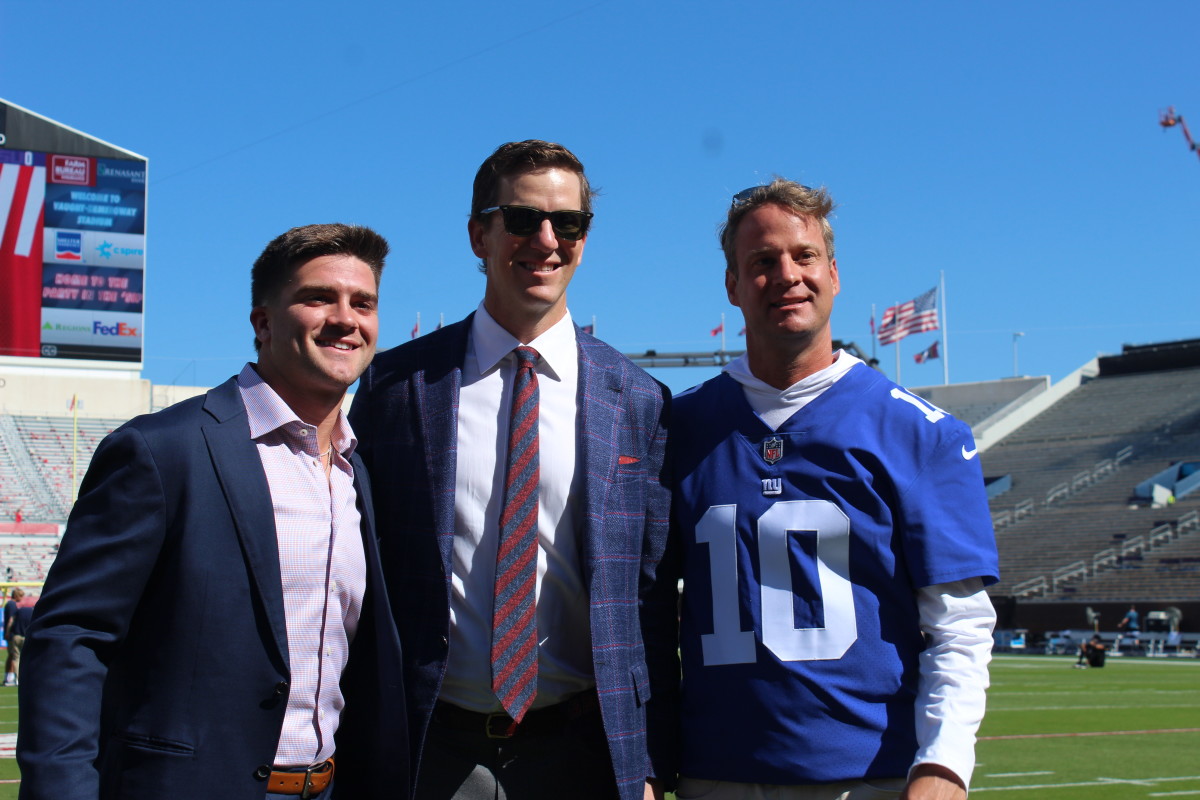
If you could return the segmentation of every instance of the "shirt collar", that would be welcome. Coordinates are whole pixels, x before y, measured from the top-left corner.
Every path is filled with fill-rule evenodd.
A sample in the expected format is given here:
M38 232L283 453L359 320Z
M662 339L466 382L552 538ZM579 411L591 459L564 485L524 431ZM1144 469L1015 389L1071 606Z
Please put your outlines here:
M262 378L251 363L247 363L237 377L237 385L246 409L252 439L257 440L278 429L284 437L311 443L311 450L316 451L316 426L303 422L279 395ZM351 456L357 445L357 441L342 409L340 409L331 436L331 442L336 451L347 457Z
M819 394L842 377L862 360L840 349L834 353L834 363L802 379L786 389L780 390L763 381L752 373L749 366L748 356L744 354L731 361L723 370L748 389L770 396L777 396L785 400L791 400L810 395Z
M522 343L493 319L481 302L473 319L470 333L473 345L478 373L482 376L497 366L499 362L520 345L525 344L537 350L540 356L538 371L560 381L565 365L578 359L575 328L569 311L565 312L563 318L531 342Z

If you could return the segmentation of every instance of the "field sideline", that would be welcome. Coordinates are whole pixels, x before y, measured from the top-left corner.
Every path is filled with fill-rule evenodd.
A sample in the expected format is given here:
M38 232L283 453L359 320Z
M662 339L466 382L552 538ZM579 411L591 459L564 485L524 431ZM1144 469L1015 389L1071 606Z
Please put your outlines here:
M993 662L987 715L981 729L972 794L999 800L1134 800L1143 798L1200 797L1200 659L1111 659L1103 669L1073 669L1074 657L998 655ZM17 689L0 687L0 800L16 800L19 775L11 750L12 735L17 731Z

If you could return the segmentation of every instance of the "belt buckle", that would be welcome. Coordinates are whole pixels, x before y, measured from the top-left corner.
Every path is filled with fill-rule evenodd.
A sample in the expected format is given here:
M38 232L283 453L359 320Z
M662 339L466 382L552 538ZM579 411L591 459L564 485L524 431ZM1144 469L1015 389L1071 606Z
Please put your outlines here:
M485 722L485 732L488 739L504 739L511 738L516 732L517 724L506 712L495 712L487 715ZM495 723L502 723L499 727Z
M304 781L300 795L301 800L310 800L311 797L312 781L313 774L327 766L328 761L307 768L304 773Z

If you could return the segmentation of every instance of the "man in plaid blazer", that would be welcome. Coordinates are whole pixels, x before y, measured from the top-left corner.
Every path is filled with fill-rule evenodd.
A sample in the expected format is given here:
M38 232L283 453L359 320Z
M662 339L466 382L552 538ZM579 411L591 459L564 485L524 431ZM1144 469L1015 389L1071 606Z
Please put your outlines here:
M592 196L580 161L561 145L534 140L503 145L479 168L467 230L486 277L485 299L468 318L377 356L361 382L350 416L374 482L382 558L404 650L416 792L419 798L614 798L633 800L658 793L675 774L678 678L675 565L667 546L669 492L663 484L666 390L626 358L572 324L565 292L585 246ZM536 350L540 476L537 486L536 667L531 705L515 708L498 698L492 632L499 541L517 347Z

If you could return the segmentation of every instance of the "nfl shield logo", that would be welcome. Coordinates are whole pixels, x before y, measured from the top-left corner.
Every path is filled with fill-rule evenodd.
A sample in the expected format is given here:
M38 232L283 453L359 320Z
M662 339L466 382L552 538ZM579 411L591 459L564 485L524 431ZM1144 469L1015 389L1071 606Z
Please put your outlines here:
M783 453L783 440L776 436L763 441L762 450L763 457L767 463L772 465L781 460Z

